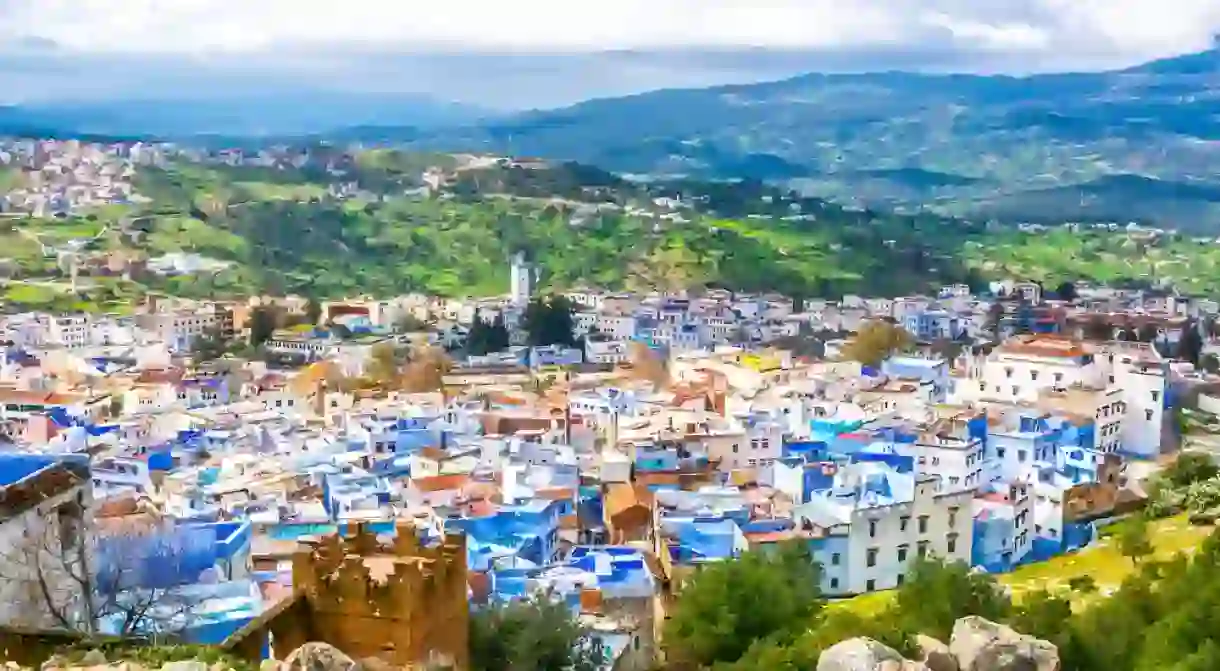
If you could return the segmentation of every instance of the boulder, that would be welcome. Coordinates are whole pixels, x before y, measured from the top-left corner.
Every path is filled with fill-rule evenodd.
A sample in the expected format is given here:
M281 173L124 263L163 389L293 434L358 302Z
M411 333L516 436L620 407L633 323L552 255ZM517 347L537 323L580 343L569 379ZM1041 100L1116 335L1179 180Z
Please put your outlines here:
M288 655L281 666L284 671L360 671L360 666L351 658L333 646L326 643L316 642L310 642L301 646Z
M926 635L920 634L915 637L915 643L920 652L920 661L931 671L959 671L958 664L948 645L941 641Z
M877 641L867 638L853 638L841 642L823 651L818 660L816 671L927 671L927 667L920 663L906 660L896 651Z
M82 666L103 666L108 664L108 660L103 652L97 649L91 649L86 652L77 663Z
M957 620L954 626L949 648L956 660L961 671L1060 671L1060 662L1057 648L1048 642L1018 633L1009 627L991 622L981 617L970 616Z
M210 671L209 665L205 662L198 660L180 660L169 662L161 666L160 671Z

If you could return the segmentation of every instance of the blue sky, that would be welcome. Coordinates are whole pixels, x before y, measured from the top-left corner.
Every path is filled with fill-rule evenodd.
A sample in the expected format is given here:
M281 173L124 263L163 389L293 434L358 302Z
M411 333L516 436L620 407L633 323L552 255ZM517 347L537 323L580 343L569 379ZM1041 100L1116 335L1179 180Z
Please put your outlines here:
M620 94L666 86L689 86L773 78L811 70L907 69L1017 72L1101 68L1206 48L1220 28L1220 0L213 0L0 0L0 100L200 94L270 87L294 87L426 93L439 97L510 107L558 105L591 96Z

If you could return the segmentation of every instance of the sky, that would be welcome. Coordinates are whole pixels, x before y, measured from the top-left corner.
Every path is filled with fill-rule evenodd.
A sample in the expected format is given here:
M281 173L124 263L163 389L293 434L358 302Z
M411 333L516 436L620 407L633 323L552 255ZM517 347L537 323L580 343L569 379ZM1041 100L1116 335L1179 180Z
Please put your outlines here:
M497 107L544 107L668 86L695 86L776 78L814 70L851 71L890 69L1015 73L1112 67L1207 48L1220 29L1220 0L427 0L0 0L0 100L75 99L134 96L217 95L245 90L306 88L417 93Z

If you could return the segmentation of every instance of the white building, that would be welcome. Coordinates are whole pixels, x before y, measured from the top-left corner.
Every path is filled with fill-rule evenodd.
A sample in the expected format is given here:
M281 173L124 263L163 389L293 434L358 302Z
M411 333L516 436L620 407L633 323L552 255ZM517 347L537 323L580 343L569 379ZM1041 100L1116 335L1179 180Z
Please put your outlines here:
M1022 336L1014 339L1000 346L987 358L978 357L967 360L967 377L953 380L949 398L951 403L990 401L1034 403L1046 391L1064 389L1075 386L1100 387L1107 385L1106 373L1095 364L1094 356L1077 341L1057 336Z
M825 537L815 542L814 556L822 568L822 588L827 595L842 596L894 588L901 585L916 558L934 555L950 561L970 562L972 554L972 491L938 492L938 478L901 474L880 464L859 463L848 466L836 474L834 488L815 493L810 502L793 509L794 522L802 529L825 532Z

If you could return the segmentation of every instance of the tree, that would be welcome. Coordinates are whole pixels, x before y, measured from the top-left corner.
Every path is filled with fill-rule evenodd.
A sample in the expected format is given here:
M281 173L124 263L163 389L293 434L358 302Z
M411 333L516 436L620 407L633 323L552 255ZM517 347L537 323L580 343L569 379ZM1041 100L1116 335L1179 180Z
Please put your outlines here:
M192 356L197 362L212 361L224 355L228 347L228 343L219 328L213 328L195 338L192 344Z
M1113 329L1104 317L1096 316L1087 320L1082 326L1082 334L1085 340L1100 341L1110 341L1113 337Z
M991 576L972 572L968 564L961 562L947 563L932 559L921 559L916 561L897 593L895 604L900 625L904 631L925 634L941 639L947 639L956 620L965 615L976 615L995 621L1001 621L1009 615L1011 606L1007 598Z
M275 310L270 306L261 305L252 308L249 318L249 342L251 347L256 348L264 344L273 334L277 326L277 316Z
M1148 521L1143 515L1137 515L1123 522L1118 539L1119 549L1122 555L1130 559L1133 563L1137 564L1146 557L1152 554L1153 550L1148 534Z
M393 383L397 378L400 365L398 349L393 342L381 342L372 346L370 350L369 359L366 369L367 375L376 385L387 386Z
M198 580L198 561L191 557L185 531L162 525L149 526L143 521L101 533L85 526L83 505L72 500L44 516L22 517L20 541L3 549L0 555L0 590L9 595L22 594L27 601L13 611L20 619L6 624L36 628L51 628L89 636L101 634L148 639L172 639L183 631L208 600L179 589L181 585Z
M1044 588L1024 596L1019 604L1014 608L1008 624L1021 633L1048 640L1059 645L1064 628L1064 623L1070 619L1073 611L1070 600L1053 594Z
M819 572L804 544L792 542L773 552L758 550L747 552L737 559L718 562L702 568L689 579L664 626L663 638L667 662L675 669L692 669L708 667L719 662L730 663L739 659L754 643L774 637L790 638L807 629L823 604L819 588Z
M1145 323L1139 327L1136 333L1136 339L1138 342L1149 343L1155 342L1159 337L1159 330L1155 324L1149 323Z
M492 606L475 609L471 614L469 631L470 671L597 671L605 661L603 649L592 634L578 623L567 606L546 596L538 596L526 601L518 601L502 606Z
M1193 321L1188 321L1183 327L1179 337L1175 354L1176 358L1187 361L1198 366L1200 362L1200 358L1204 344L1203 339L1200 333L1198 324Z
M314 298L309 298L305 307L305 317L308 324L313 325L318 324L321 318L322 310L321 302Z
M635 377L650 382L656 391L668 385L669 379L667 361L645 344L638 342L632 342L629 351L632 370Z
M988 308L987 318L985 324L986 330L998 335L1000 325L1005 312L1004 306L1001 302L997 301L992 303Z
M878 320L867 322L860 327L856 334L842 350L843 356L869 366L876 367L893 354L908 347L911 342L910 334L904 329L888 322Z
M543 346L557 344L572 346L575 342L573 331L573 309L569 300L564 295L553 294L553 295L533 298L527 306L523 318L523 326L528 335L528 343L533 346Z
M1158 475L1158 479L1165 482L1174 487L1184 488L1196 483L1213 479L1220 475L1220 469L1209 455L1192 452L1182 452L1172 464Z
M428 329L428 324L411 314L404 314L395 324L395 331L399 333L410 333L424 331Z
M439 348L429 346L425 346L412 354L402 372L401 385L404 391L415 393L438 391L443 388L443 377L452 368L452 363L444 351Z
M1077 293L1075 284L1069 281L1064 281L1057 286L1056 294L1060 300L1067 301L1074 301L1077 297Z
M477 309L467 337L466 351L470 356L481 356L507 349L510 343L510 336L502 314L498 314L490 324L482 319Z

